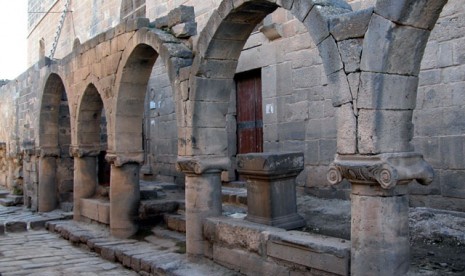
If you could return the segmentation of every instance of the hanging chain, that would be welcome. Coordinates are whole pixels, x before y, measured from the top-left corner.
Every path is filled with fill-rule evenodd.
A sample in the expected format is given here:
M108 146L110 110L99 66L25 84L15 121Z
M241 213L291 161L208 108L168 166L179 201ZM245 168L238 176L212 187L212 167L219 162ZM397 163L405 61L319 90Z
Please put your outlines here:
M58 42L65 19L67 14L70 2L70 0L66 0L66 2L63 11L61 15L60 21L56 32L50 53L50 59L53 59L58 43Z

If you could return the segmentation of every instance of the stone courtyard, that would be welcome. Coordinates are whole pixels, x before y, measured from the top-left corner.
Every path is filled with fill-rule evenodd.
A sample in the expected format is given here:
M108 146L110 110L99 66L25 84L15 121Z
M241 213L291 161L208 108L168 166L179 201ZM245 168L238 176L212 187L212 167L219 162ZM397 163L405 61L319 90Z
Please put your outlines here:
M460 275L464 270L460 256L464 255L465 166L463 110L465 95L465 10L461 0L335 0L321 1L311 0L111 1L29 0L28 71L1 86L0 119L0 185L7 190L0 202L7 207L2 230L18 246L41 237L55 241L55 233L75 244L142 274L205 275L224 274L271 275ZM89 273L112 273L121 266L97 262ZM61 268L56 273L85 273L77 267ZM19 262L12 270L33 268ZM12 258L21 259L21 251L12 250ZM46 227L52 234L34 230ZM18 223L10 221L18 211ZM86 227L99 227L96 234ZM158 251L170 251L166 258Z

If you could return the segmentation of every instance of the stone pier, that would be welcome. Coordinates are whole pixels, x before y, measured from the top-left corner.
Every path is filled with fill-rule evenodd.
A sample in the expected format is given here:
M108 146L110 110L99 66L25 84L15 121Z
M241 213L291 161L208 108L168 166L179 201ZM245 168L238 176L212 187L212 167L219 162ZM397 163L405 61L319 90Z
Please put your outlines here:
M40 149L39 166L38 204L38 212L48 212L53 210L57 207L58 203L57 195L56 176L57 158L59 155L59 149L55 147L47 148L44 147Z
M301 216L297 214L296 193L296 184L295 180L297 176L304 168L304 158L303 153L251 153L237 155L237 165L238 171L243 177L247 179L247 191L248 213L246 219L253 222L288 229L294 229L305 226L305 222Z
M73 211L73 218L78 221L83 220L81 208L81 199L89 198L94 195L98 184L97 175L97 158L99 150L98 148L92 149L87 149L74 147L70 150L71 154L74 158L74 176L73 199L74 204Z
M185 187L186 213L186 251L189 256L203 256L208 248L208 244L203 235L203 224L206 218L220 216L222 212L221 183L221 172L228 169L230 163L228 158L202 157L204 158L178 158L177 169L186 175Z
M138 216L138 211L140 199L139 176L139 169L140 167L138 163L127 163L121 166L111 165L110 204L110 228L112 236L123 238L128 238L137 232L138 228L138 224L137 220Z
M328 181L333 184L339 183L346 178L352 185L351 208L351 275L367 276L372 275L404 275L408 272L410 263L410 253L408 219L408 189L407 184L414 180L422 184L429 184L433 179L433 170L423 159L422 155L411 152L412 153L388 153L370 156L366 155L337 156L328 173Z

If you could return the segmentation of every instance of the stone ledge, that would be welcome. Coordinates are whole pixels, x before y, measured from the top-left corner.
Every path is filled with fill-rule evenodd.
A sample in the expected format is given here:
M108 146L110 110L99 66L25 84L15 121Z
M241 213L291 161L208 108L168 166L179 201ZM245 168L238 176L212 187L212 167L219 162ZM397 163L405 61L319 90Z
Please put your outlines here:
M307 267L325 271L339 275L350 275L350 257L351 243L347 240L308 233L295 231L288 231L290 232L274 233L270 234L267 244L267 255L279 259L299 264ZM331 263L331 266L326 265Z
M245 273L251 272L256 273L264 273L265 267L272 267L276 270L288 272L296 267L303 270L320 271L326 275L350 275L350 241L338 238L296 231L290 231L237 219L222 217L207 218L204 224L204 234L213 251L212 258L219 263L229 268ZM332 264L329 268L328 264Z
M95 221L100 222L105 224L109 224L110 222L110 202L99 199L81 199L81 215Z

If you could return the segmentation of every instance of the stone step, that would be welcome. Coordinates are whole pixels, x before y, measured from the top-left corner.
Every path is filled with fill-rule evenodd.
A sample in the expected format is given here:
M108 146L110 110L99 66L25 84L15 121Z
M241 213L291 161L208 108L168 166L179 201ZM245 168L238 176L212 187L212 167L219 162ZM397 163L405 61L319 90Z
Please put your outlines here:
M225 203L233 204L241 206L247 206L247 190L246 188L226 187L222 187L222 202Z
M0 205L5 206L13 206L22 205L23 203L23 196L21 195L16 195L8 194L6 197L0 198Z
M71 221L66 222L51 222L47 223L47 229L51 232L55 232L65 239L71 240L76 245L82 248L94 251L105 259L115 262L118 262L142 275L213 275L240 275L235 272L206 259L192 261L187 258L186 254L174 252L183 250L177 248L177 245L166 248L164 244L170 244L170 240L164 241L159 237L155 240L160 246L148 242L129 239L118 239L110 237L108 232L93 229L88 226Z
M186 222L185 215L183 214L165 214L164 216L164 220L166 227L170 230L183 233L186 233Z
M162 199L160 200L141 200L139 208L139 218L142 220L148 220L162 218L164 214L169 213L176 213L180 207L184 206L184 200L174 200Z
M0 191L0 198L5 198L10 194L9 191L1 190Z

